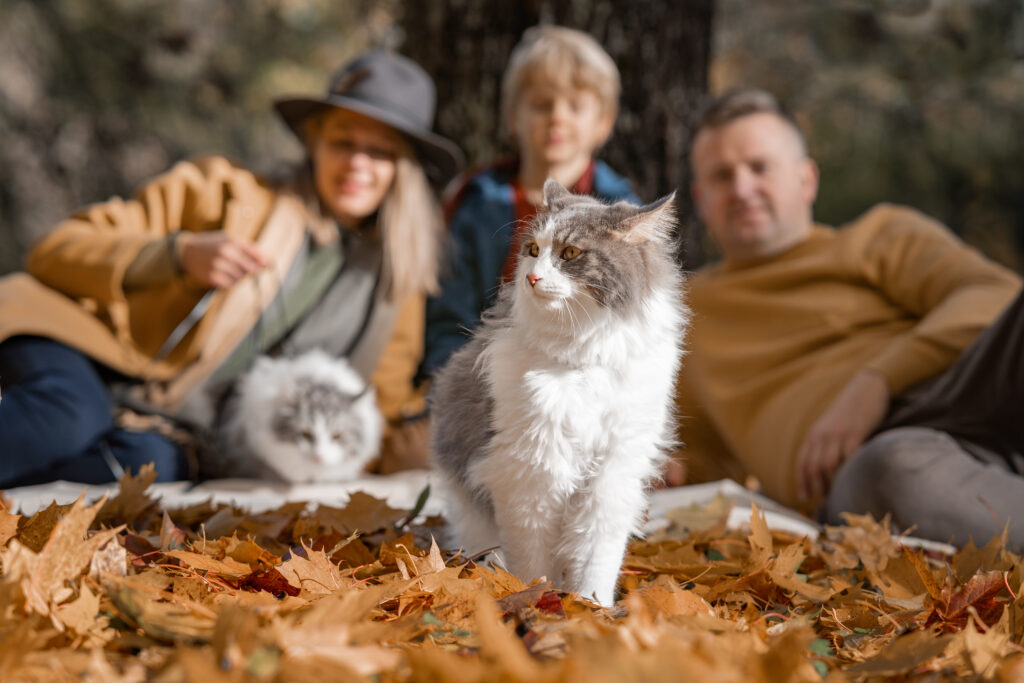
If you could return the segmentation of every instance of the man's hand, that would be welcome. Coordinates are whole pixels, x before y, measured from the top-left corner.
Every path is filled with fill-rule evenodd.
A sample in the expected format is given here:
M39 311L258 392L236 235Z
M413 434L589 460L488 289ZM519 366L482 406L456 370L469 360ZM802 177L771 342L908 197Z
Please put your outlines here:
M266 266L268 262L264 255L254 246L224 233L219 231L181 233L177 245L181 267L195 282L204 287L227 288L248 275L257 272Z
M818 420L812 425L798 454L796 459L798 490L801 500L820 499L824 497L836 472L843 461L854 453L881 422L889 406L890 394L886 380L878 373L871 371L859 371L847 384Z

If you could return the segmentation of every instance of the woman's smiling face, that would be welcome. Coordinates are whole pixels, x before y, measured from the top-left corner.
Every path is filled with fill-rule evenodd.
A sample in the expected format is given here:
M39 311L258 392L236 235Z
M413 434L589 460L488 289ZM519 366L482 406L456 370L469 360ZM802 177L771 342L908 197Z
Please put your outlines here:
M392 185L396 170L396 161L404 142L400 134L389 126L357 113L341 109L332 109L322 116L312 132L311 149L316 189L322 203L336 220L348 227L354 227L377 211Z

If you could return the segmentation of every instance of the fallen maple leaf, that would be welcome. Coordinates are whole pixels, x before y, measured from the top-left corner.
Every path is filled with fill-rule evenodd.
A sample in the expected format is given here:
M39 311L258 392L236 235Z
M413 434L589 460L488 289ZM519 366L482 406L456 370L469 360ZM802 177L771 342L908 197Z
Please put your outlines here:
M87 531L106 499L101 500L91 507L85 507L84 500L81 495L54 527L51 535L39 554L24 564L21 586L26 602L26 610L45 615L50 614L51 608L74 595L74 590L69 584L77 583L84 567L88 566L96 550L105 544L119 532L120 528L97 532L87 539Z
M6 545L8 541L16 535L18 531L19 521L23 518L19 515L10 513L6 508L0 511L0 548Z
M971 577L965 585L959 587L945 586L935 601L935 606L925 622L925 627L937 624L943 630L958 630L966 626L971 615L970 610L974 610L974 614L986 627L996 622L1002 613L1005 606L1004 602L998 602L994 599L1005 589L1005 580L1001 571L980 572Z
M152 462L142 466L137 474L133 476L129 470L119 479L119 492L104 505L97 516L97 523L119 523L129 525L135 525L143 515L151 513L156 509L157 501L148 495L147 490L156 479L157 473Z
M249 566L229 557L220 560L201 554L183 550L175 550L166 552L166 556L177 559L185 566L198 570L215 574L221 577L231 579L240 579L250 574L252 570Z
M278 567L278 571L292 586L313 594L329 594L338 590L347 584L338 567L330 561L324 551L303 547L304 556L293 552L288 559Z

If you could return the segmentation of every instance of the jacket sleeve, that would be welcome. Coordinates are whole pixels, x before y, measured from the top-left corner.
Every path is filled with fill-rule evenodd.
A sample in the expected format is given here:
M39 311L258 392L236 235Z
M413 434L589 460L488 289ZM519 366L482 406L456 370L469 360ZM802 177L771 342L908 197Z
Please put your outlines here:
M423 370L428 377L440 369L452 354L468 341L470 333L479 323L485 304L485 291L497 287L497 282L484 282L485 276L481 269L484 245L479 243L480 236L488 229L497 230L502 226L492 225L486 218L486 200L482 192L471 188L452 214L449 226L448 255L448 274L441 283L441 292L426 301L425 351Z
M27 270L43 283L73 298L88 298L104 304L125 300L123 285L125 273L147 245L163 240L168 234L181 230L214 230L222 228L227 204L231 198L259 184L253 175L222 158L213 157L193 162L183 162L147 184L130 200L115 198L86 208L56 226L28 255Z
M988 260L962 242L942 225L913 210L901 207L881 206L861 220L878 222L874 230L864 231L869 241L863 245L863 269L867 278L892 301L920 320L914 326L894 340L866 366L886 377L893 395L945 370L987 325L996 319L1018 293L1021 286L1020 278L1011 271Z
M371 379L377 393L378 406L385 419L390 422L421 412L424 408L422 396L415 390L413 380L423 355L424 323L424 296L416 294L408 297L401 303L392 334L381 354Z

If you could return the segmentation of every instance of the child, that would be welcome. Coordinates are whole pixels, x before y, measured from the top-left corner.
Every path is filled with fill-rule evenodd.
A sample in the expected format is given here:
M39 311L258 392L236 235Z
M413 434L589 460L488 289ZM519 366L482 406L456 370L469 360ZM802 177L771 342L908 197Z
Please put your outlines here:
M503 78L501 112L504 131L517 143L519 155L495 162L461 178L446 207L454 250L452 268L438 296L427 301L425 358L421 370L429 377L468 339L469 332L479 324L481 313L494 303L500 283L509 279L514 272L522 231L536 212L545 179L552 177L576 193L591 194L607 201L624 199L637 202L629 183L592 155L610 135L617 112L621 78L613 61L591 36L576 30L553 26L531 27L514 50Z

